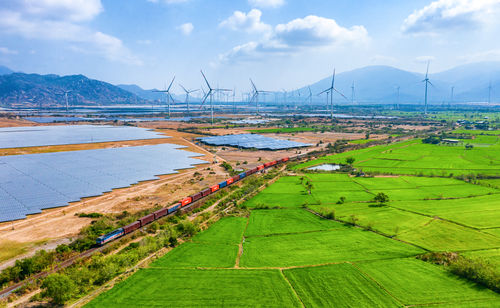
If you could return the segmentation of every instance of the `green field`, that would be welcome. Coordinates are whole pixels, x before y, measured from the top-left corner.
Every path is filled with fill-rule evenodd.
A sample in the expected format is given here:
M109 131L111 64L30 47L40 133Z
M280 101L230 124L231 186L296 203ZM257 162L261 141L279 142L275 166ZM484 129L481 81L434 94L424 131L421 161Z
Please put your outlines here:
M190 270L174 269L141 269L131 277L119 284L108 292L104 293L84 307L212 307L216 306L231 307L301 307L300 302L288 284L278 270Z
M297 170L326 163L332 164L345 163L347 157L355 157L354 167L361 169L366 172L373 172L389 174L427 175L440 176L477 174L490 175L500 175L500 158L498 154L500 150L500 143L486 144L467 150L464 145L456 145L452 146L424 144L419 139L387 145L378 146L331 155L300 164L294 167Z
M264 133L294 133L303 132L316 131L320 130L320 128L308 127L292 127L288 128L276 128L256 129L252 129L248 132L261 134Z
M375 282L364 275L353 266L349 264L337 264L337 265L314 267L292 269L283 271L284 273L300 297L306 307L352 307L354 303L359 307L400 307L397 301L375 283Z
M492 187L471 184L451 178L434 178L403 176L393 177L357 178L342 174L306 174L283 177L243 204L249 212L241 217L225 217L141 270L90 302L87 307L135 307L139 306L200 307L220 306L235 307L395 307L408 306L437 307L498 307L500 295L490 290L452 274L443 267L419 260L415 257L430 251L455 251L468 258L486 261L496 266L500 265L500 195L498 190ZM378 191L389 195L391 200L385 204L377 204L371 200ZM326 219L310 211L325 215L334 213L335 220ZM340 196L346 196L346 203L337 203ZM311 194L307 190L307 181L312 185Z
M356 228L346 226L337 230L294 234L290 235L279 235L267 237L251 237L246 239L243 245L243 254L240 261L240 267L284 267L336 263L350 261L369 260L412 256L423 252L423 250Z
M402 303L406 305L411 305L434 304L444 303L460 305L462 303L472 303L478 301L490 301L491 307L498 303L500 296L494 292L453 276L448 273L438 266L413 259L401 259L397 260L383 260L379 261L359 263L355 265L364 273L375 280L385 289Z

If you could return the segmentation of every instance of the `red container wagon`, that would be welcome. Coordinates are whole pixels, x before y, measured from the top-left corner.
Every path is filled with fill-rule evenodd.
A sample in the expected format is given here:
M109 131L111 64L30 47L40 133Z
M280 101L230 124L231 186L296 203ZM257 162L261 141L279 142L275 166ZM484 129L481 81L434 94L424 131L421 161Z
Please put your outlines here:
M141 226L142 227L146 225L146 224L150 223L155 220L154 214L151 214L147 215L138 219L139 222L140 220Z
M257 171L263 170L265 167L265 165L260 165L257 167Z
M140 228L141 226L141 225L140 221L136 221L128 225L123 227L124 233L127 234L131 232Z
M218 189L219 191L219 184L215 185L214 185L210 187L212 193L217 191Z
M235 182L239 180L240 180L240 175L235 175L237 176L232 177L233 182Z
M234 182L233 178L230 178L226 180L226 184L229 185L233 183Z
M289 161L289 157L284 157L286 158L282 158L281 161L282 162L284 163L285 162Z
M205 197L212 193L212 192L211 188L208 188L204 190L200 193L202 193L202 197Z
M277 164L279 162L276 160L271 163L272 165L273 166Z
M192 202L192 198L190 197L188 197L181 200L181 205L182 207L186 206Z
M270 167L271 165L272 167L272 162L267 162L269 163L265 163L264 166L266 168Z
M176 203L178 204L175 204L167 208L168 212L168 214L170 214L176 211L180 208L181 208L182 204L180 203Z
M191 196L192 202L194 202L202 198L203 194L202 196L202 192L200 192Z
M156 220L162 217L167 215L168 213L168 208L161 208L163 209L158 210L154 212L153 211L154 217L155 221Z

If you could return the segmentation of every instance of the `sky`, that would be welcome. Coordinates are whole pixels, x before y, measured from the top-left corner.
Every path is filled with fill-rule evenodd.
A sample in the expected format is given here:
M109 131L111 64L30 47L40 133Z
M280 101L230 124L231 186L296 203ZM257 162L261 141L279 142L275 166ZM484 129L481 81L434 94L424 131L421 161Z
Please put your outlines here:
M241 92L250 90L250 77L261 90L295 89L317 81L330 75L334 67L340 72L371 65L388 65L407 70L424 73L429 60L431 72L438 72L463 64L482 61L500 61L500 0L383 0L190 0L1 0L0 5L0 63L14 70L29 73L68 75L79 74L116 84L136 84L146 89L161 88L175 75L174 92L182 93L179 83L188 88L198 88L203 84L200 68L214 86L235 89Z

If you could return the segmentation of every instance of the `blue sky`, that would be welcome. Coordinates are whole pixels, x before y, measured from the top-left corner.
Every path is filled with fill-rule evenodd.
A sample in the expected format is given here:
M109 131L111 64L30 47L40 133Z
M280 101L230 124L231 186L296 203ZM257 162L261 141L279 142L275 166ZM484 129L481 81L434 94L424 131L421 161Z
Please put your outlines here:
M66 74L79 74L113 83L137 84L145 88L161 87L175 74L178 82L192 88L201 86L202 82L199 70L203 69L212 83L246 92L250 87L249 76L263 89L275 90L297 88L316 81L329 75L334 65L339 72L369 65L389 65L413 71L424 72L427 60L431 60L431 71L438 72L464 63L500 60L500 0L414 0L410 1L340 0L323 1L315 0L124 0L5 0L0 3L0 64L24 72ZM181 88L177 85L174 91L180 93Z

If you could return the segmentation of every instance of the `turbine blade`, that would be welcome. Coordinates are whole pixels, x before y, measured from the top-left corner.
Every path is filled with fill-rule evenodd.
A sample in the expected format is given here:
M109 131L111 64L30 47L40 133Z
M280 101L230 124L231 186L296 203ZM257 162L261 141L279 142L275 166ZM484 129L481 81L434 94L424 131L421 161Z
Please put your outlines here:
M337 89L333 88L333 90L337 92L339 94L345 99L350 102L350 100L343 94L339 91Z
M335 69L334 67L333 76L332 74L332 79L331 88L334 88L335 74Z
M200 70L201 73L210 91L212 89L207 79L202 70Z
M203 99L202 104L201 104L199 109L202 109L206 101L209 96L210 95L211 95L212 90L210 89L206 94Z
M186 88L181 84L179 84L180 87L187 93L189 93L188 89L187 91Z
M257 91L257 89L254 83L250 77L250 81L253 88L256 93Z
M167 92L169 92L173 83L175 79L175 76L174 76L169 86L166 91Z

